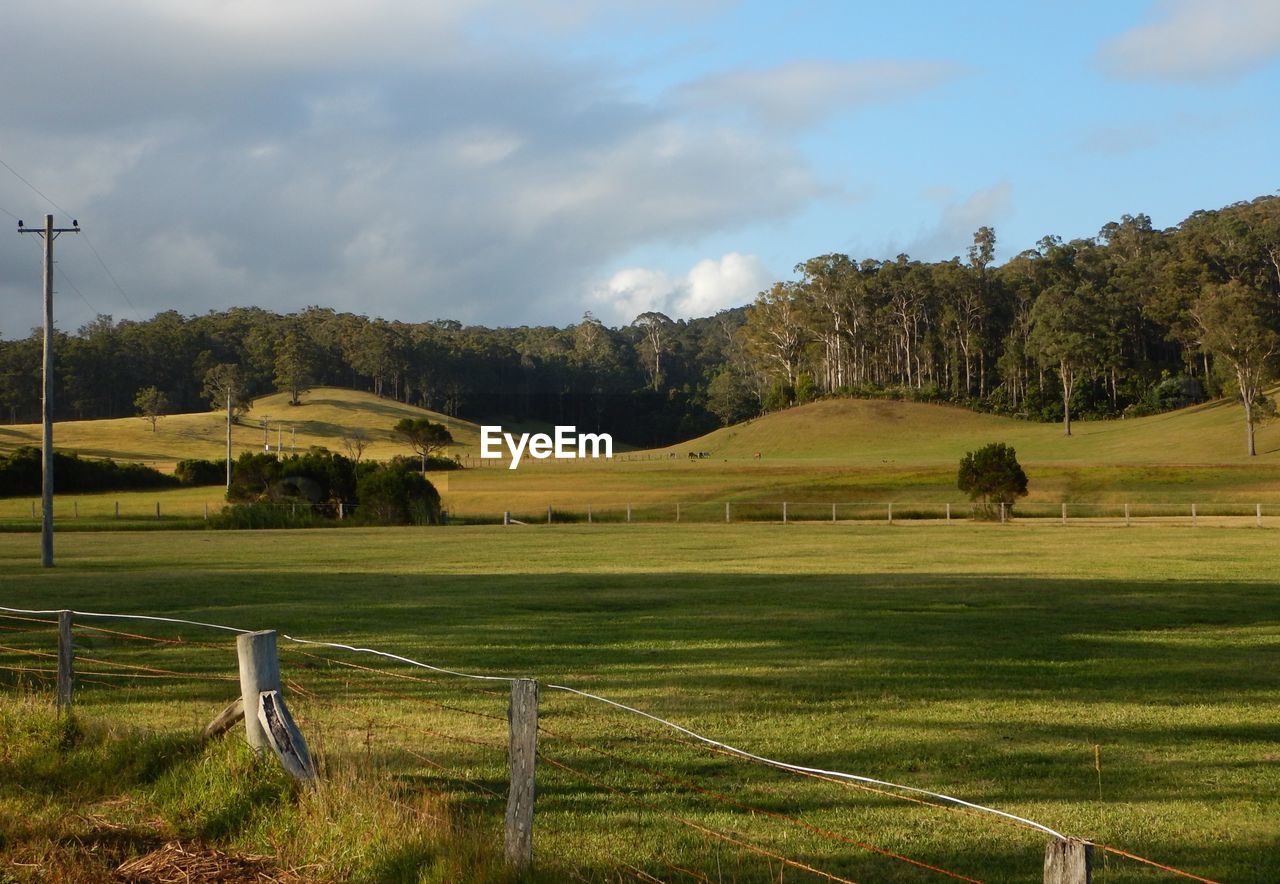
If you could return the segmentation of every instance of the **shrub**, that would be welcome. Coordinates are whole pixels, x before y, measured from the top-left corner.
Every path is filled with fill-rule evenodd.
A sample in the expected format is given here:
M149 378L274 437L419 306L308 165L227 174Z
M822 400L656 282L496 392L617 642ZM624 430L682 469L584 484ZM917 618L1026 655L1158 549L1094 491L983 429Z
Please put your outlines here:
M226 460L185 459L178 462L175 468L174 476L183 486L214 486L224 484L226 473Z
M180 484L176 478L141 464L133 463L117 463L109 459L99 460L81 459L77 454L54 453L54 474L55 492L60 494L100 491L144 489L171 487ZM40 448L28 446L18 449L6 457L0 457L0 496L31 496L41 494L42 458Z
M960 462L958 477L959 490L969 495L970 499L980 504L975 509L975 517L992 518L995 504L1004 504L1011 514L1015 497L1027 496L1028 478L1016 458L1015 449L1003 443L991 443L973 452L967 452Z
M361 523L426 525L441 523L440 497L435 488L420 473L384 466L361 477L357 486L358 507L355 518Z

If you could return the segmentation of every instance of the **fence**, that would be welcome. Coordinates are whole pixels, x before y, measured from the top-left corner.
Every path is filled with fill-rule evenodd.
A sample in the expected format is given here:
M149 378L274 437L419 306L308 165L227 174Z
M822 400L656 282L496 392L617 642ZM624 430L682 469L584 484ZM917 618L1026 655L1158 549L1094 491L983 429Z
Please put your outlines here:
M247 709L261 709L288 693L302 734L319 750L320 763L308 768L323 775L325 755L344 750L364 753L378 769L410 772L434 791L485 819L502 820L504 853L516 868L532 865L575 880L779 880L786 875L836 882L897 876L899 868L929 878L976 881L981 870L949 868L965 851L922 853L919 845L874 843L855 822L872 813L890 814L909 828L946 828L957 841L1010 844L1023 861L1021 878L1042 867L1045 882L1088 882L1095 864L1132 864L1194 881L1211 880L1120 848L1077 838L1023 816L927 789L816 765L800 765L743 749L654 713L580 688L547 681L453 670L378 649L280 634L279 654L262 657L272 634L171 617L0 607L0 668L13 682L51 685L60 710L83 704L109 713L119 687L154 695L162 684L169 709L178 685L186 685L185 700L212 708L238 692ZM245 716L249 740L262 745L253 730L257 716ZM219 641L190 638L196 632L219 635Z
M657 523L814 522L845 523L958 523L976 519L1003 523L1018 522L1131 526L1136 523L1191 526L1245 526L1262 528L1280 517L1280 504L1217 502L1147 502L1125 503L1095 502L1021 502L1012 505L940 502L772 501L730 500L635 504L629 503L549 505L544 508L496 512L456 507L450 512L453 522L473 524Z

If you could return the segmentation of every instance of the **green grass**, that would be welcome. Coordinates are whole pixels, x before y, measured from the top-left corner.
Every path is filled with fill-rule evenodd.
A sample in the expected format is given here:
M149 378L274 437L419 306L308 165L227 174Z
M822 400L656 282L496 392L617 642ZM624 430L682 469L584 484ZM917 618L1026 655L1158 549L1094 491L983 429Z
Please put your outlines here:
M79 533L59 538L57 569L40 571L34 537L0 535L4 605L159 613L378 647L463 670L525 675L605 694L752 751L801 763L863 773L992 805L1223 881L1280 879L1280 771L1274 721L1280 694L1280 617L1272 530L956 525L659 525L365 530L310 532ZM1035 880L1044 839L988 820L753 767L676 741L658 726L543 688L541 749L546 757L582 770L622 795L543 763L539 779L538 858L553 880L576 868L589 879L617 879L623 861L668 879L674 866L698 866L714 880L778 880L779 864L717 844L670 818L677 815L855 880L917 881L936 877L851 845L728 806L684 782L991 882ZM328 660L430 676L337 651L284 644L281 661L297 717L321 756L413 795L432 794L483 843L496 842L502 806L505 699L500 686L453 679L410 681L348 668ZM186 637L183 645L160 645L89 630L80 633L82 673L108 672L100 661L149 665L184 677L146 680L86 674L76 699L83 714L171 733L196 730L236 691L230 636L138 624L109 627ZM2 619L7 648L48 648L48 628ZM1110 857L1098 881L1156 880L1133 863ZM1 665L40 667L42 659L1 651Z

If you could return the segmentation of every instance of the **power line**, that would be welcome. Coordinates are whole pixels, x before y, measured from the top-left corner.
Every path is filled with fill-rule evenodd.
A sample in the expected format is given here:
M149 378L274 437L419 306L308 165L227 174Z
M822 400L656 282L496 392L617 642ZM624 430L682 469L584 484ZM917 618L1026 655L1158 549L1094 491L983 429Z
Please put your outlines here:
M115 288L123 298L139 322L143 321L140 313L125 290L120 284L90 239L84 235L85 242ZM72 215L68 211L19 173L0 157L0 164L32 191L65 215ZM11 217L20 220L15 216L4 210Z
M75 292L85 304L96 316L101 314L96 307L87 299L62 268L60 262L55 262L58 273L66 284Z

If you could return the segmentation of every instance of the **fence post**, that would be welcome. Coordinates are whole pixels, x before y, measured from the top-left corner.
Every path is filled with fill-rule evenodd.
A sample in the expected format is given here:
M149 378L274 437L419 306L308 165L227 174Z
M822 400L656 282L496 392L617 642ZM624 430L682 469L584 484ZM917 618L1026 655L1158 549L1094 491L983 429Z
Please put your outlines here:
M946 505L946 521L949 523L951 520L951 506L949 502Z
M547 524L551 526L553 517L552 514L552 506L548 504L547 511Z
M1260 528L1262 527L1262 504L1256 504L1256 526Z
M1067 523L1067 504L1064 502L1061 507L1061 524L1065 526Z
M509 736L510 786L505 818L505 854L508 864L520 871L530 869L533 859L533 821L535 794L535 764L537 745L538 683L531 679L516 679L512 681L510 705L508 710Z
M511 521L511 515L510 511L504 511L503 516L503 526L509 526Z
M261 693L269 691L280 691L281 687L275 630L267 630L238 635L236 640L242 698L245 712L246 737L249 744L254 750L265 750L270 748L269 742L256 713L259 707Z
M629 524L632 520L632 506L629 501L627 504L626 520Z
M78 519L79 515L78 510L78 499L73 502L73 518Z
M1003 524L1007 522L1007 502L1000 502L1000 511L1001 523Z
M155 506L156 518L159 519L161 518L161 512L160 503L161 502L157 501Z
M591 505L587 505L587 509L588 523L591 524L593 523L593 513Z
M115 500L114 507L114 518L119 520L119 502Z
M887 519L888 523L892 524L893 520L893 506L891 502L887 504Z
M728 523L732 520L731 519L730 502L726 501L725 506L725 522Z
M344 508L344 504L341 500L338 505L338 519L342 521L345 517Z
M1130 527L1130 506L1127 502L1124 506L1125 527Z
M837 506L834 502L832 505L832 521L834 524L837 520L836 509L837 511Z
M680 503L677 502L675 505L675 520L677 523L680 522L681 514L681 510Z
M208 509L208 504L206 500L203 504L203 519L207 522L209 518Z
M785 525L788 521L788 507L787 502L784 501L782 504L782 520Z
M56 705L59 712L69 712L72 702L72 693L74 674L74 654L72 642L72 613L68 610L61 610L58 616L57 684L56 689Z
M1196 504L1193 503L1191 506L1192 527L1197 527L1197 511Z
M1053 839L1046 847L1044 866L1044 884L1091 884L1092 868L1092 845L1079 839Z

